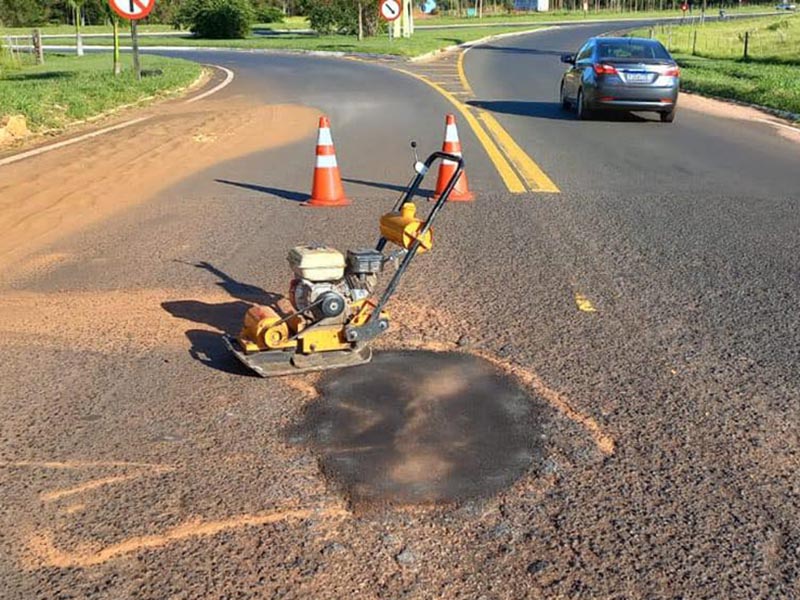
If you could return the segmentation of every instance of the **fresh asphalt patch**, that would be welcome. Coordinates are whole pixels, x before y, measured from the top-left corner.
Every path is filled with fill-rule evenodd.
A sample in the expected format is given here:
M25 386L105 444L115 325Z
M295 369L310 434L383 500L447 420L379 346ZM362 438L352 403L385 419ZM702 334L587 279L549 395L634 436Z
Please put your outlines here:
M292 441L309 445L318 458L322 472L343 494L356 509L371 504L416 504L443 503L490 496L507 487L544 459L543 415L527 391L511 378L480 357L458 352L403 351L377 353L370 365L327 374L318 383L319 398L309 405L302 420L289 434Z

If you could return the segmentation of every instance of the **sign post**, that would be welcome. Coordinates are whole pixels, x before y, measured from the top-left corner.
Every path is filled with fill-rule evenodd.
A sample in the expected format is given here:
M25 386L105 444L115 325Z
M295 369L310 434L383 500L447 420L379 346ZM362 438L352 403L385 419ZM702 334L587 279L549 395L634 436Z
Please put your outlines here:
M390 43L396 37L401 35L399 18L403 15L403 0L381 0L379 6L379 12L382 19L388 23L388 32Z
M138 20L142 19L149 15L154 6L155 0L109 0L110 7L121 17L131 21L131 34L133 57L134 72L137 80L141 80L141 67L139 53L138 26Z

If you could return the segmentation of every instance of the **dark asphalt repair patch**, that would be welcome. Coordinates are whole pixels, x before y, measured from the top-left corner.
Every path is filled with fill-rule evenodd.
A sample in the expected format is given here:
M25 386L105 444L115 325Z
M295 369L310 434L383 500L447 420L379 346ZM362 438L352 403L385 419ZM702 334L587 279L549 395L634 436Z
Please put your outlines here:
M323 474L338 486L354 507L372 503L397 504L442 503L490 496L509 486L527 471L532 462L542 460L543 454L536 405L522 387L485 360L465 353L442 353L426 351L378 352L370 365L327 373L316 386L321 396L308 406L304 419L291 433L292 439L306 442L318 456Z

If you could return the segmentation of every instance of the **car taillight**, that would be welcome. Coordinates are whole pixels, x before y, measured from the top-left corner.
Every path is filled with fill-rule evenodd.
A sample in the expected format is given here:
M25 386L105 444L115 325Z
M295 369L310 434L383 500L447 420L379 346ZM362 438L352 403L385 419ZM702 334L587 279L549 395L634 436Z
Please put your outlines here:
M598 75L607 74L619 74L614 66L606 64L599 63L593 65L594 72Z
M680 75L680 68L676 66L675 67L671 67L664 71L663 74L664 76L673 77L679 77Z

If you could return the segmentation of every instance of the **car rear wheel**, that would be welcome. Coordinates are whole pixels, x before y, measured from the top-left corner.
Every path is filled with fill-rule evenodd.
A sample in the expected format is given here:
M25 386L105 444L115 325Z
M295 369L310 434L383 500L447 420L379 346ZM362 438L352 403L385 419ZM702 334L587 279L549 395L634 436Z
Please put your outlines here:
M580 89L577 96L576 103L576 112L578 120L586 120L591 119L592 115L592 110L587 107L584 94L582 89Z
M560 89L560 102L562 109L566 110L570 110L571 105L566 95L564 83L562 82Z
M663 112L660 113L660 118L661 122L666 123L671 123L674 121L676 113L676 109L673 108L672 110Z

